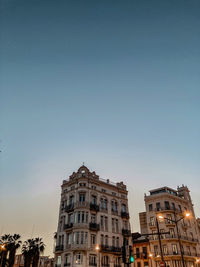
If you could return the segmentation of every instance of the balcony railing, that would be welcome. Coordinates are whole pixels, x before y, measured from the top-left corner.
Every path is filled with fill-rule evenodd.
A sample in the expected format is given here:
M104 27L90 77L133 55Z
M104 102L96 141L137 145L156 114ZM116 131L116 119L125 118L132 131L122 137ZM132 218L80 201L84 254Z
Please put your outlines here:
M99 205L92 203L90 203L90 210L92 210L98 212L99 210Z
M112 209L111 208L111 213L114 215L118 215L118 210Z
M73 227L73 223L68 223L70 224L65 224L64 226L64 230L65 230L69 229Z
M122 210L121 215L121 217L124 218L129 219L129 213L127 212L123 212Z
M100 227L99 224L95 223L89 223L89 229L95 231L99 231Z
M131 231L127 229L122 229L122 234L128 236L132 235L131 234Z
M122 249L119 247L111 246L101 245L101 251L104 252L117 253L121 253Z
M174 255L182 257L181 256L181 254L179 250L175 251L171 251L163 252L163 256L172 256ZM189 252L184 251L183 254L183 256L198 257L200 257L200 254L199 253L195 253ZM159 259L158 255L160 255L157 251L155 254L154 252L154 257L156 257L156 255Z
M161 207L157 207L153 210L156 211L171 211L179 213L182 213L183 211L179 209L172 207L168 206L164 207L166 206L159 206Z
M74 210L74 203L70 204L65 207L65 212L69 212Z
M57 245L55 248L55 250L56 252L61 251L63 251L64 247L63 245Z
M175 235L171 234L162 234L161 232L161 239L178 239L178 235L174 234ZM196 238L189 237L180 235L180 239L183 240L189 241L192 242L198 242L198 239ZM149 236L149 239L152 240L158 240L158 236L156 234L152 236Z

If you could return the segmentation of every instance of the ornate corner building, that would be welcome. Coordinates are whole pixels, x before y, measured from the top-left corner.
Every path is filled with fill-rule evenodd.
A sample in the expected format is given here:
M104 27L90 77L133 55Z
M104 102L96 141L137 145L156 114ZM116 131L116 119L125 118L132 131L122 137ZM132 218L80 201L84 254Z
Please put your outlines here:
M140 213L140 225L142 234L149 234L150 259L153 267L159 266L162 261L161 253L163 254L163 258L166 266L175 267L190 267L199 266L200 258L200 232L198 228L198 221L196 220L190 193L187 187L183 185L175 190L168 187L164 187L152 190L151 190L149 195L145 195L145 200L146 212ZM160 233L160 237L161 243L159 244L158 230ZM184 214L188 214L188 217L184 217ZM136 266L140 267L141 265Z
M55 263L57 267L71 266L73 267L77 266L117 267L122 266L122 246L131 244L131 232L129 220L128 202L126 185L122 182L114 184L109 179L105 180L100 178L95 172L91 172L87 167L83 165L69 177L69 180L63 180L62 187L56 243L54 254L55 254Z

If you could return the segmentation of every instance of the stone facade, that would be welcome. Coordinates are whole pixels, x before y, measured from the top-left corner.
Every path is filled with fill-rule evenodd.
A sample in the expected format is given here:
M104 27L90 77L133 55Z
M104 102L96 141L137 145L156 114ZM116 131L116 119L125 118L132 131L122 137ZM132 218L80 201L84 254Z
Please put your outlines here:
M121 265L122 247L124 243L131 244L131 235L129 219L127 192L126 186L122 182L115 184L107 180L102 179L94 172L90 172L88 168L83 165L69 177L69 180L64 180L62 186L61 198L57 234L55 250L55 262L56 266L64 267L65 266L82 267L91 266L118 267Z
M148 231L148 233L156 233L158 230L156 220L157 219L160 232L169 232L166 234L162 234L161 237L162 250L166 266L175 267L182 267L182 262L180 246L182 248L182 252L184 259L184 267L194 267L198 262L200 258L200 248L199 243L200 237L194 211L193 206L188 188L185 186L181 186L176 190L166 187L156 189L150 191L150 195L145 195L146 217L146 225L144 225L144 218L141 222L141 233ZM161 260L161 255L158 237L156 234L149 236L151 254L153 255L153 265L158 267ZM188 218L184 217L186 212L191 214ZM158 219L160 215L164 219ZM144 217L144 213L140 217ZM176 226L175 221L178 221Z

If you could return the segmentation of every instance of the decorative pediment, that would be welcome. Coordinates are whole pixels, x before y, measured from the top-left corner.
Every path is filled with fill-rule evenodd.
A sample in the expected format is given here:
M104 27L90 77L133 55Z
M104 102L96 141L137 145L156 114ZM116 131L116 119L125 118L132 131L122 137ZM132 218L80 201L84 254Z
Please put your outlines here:
M91 172L90 171L85 165L82 165L78 170L77 172L73 172L71 176L69 177L71 181L72 180L78 178L84 177L88 178L99 179L99 176L95 174L97 173L93 172L95 171Z

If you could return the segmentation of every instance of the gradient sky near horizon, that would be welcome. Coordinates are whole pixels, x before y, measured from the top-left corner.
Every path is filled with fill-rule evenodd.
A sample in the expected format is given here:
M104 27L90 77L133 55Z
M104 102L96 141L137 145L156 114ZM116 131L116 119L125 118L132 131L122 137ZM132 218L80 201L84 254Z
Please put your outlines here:
M196 216L200 216L200 142L200 4L199 0L165 0L100 1L36 0L1 0L0 19L1 30L0 53L0 149L0 233L20 233L24 239L40 235L47 245L45 255L52 255L53 245L53 235L57 227L60 187L62 180L67 178L85 162L86 166L93 170L103 178L108 178L115 182L123 180L127 184L129 192L132 231L139 231L138 212L144 211L144 193L156 187L167 186L174 188L183 183L189 187L195 207Z

